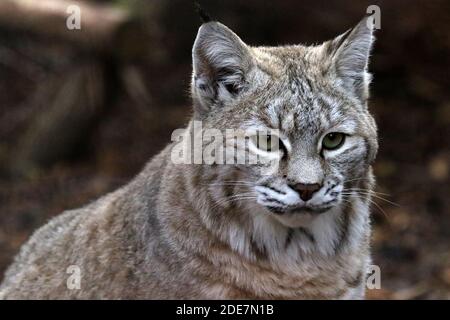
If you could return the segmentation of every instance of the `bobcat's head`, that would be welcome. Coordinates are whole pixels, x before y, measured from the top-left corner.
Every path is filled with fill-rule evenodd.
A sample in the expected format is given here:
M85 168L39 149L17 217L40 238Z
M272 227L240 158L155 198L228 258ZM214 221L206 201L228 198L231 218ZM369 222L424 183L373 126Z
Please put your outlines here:
M272 215L286 226L300 226L305 216L312 217L341 205L350 197L358 195L371 179L370 166L377 152L377 135L375 123L367 108L368 88L371 77L367 71L368 59L373 40L372 29L366 17L357 26L332 40L316 46L297 45L273 47L252 47L244 43L238 36L225 26L217 22L208 22L200 27L193 49L193 64L192 93L194 104L194 119L202 121L205 128L228 129L253 129L263 132L277 128L277 134L270 134L262 145L250 139L247 151L256 150L263 156L277 156L277 165L268 169L262 165L235 165L235 170L244 171L246 181L254 195L253 201L261 206L262 211ZM273 148L267 148L267 142L275 143Z

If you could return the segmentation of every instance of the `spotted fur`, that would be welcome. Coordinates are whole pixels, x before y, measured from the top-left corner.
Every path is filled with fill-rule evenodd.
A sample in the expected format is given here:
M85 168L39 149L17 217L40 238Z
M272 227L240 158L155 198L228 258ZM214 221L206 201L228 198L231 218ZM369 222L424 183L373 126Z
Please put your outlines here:
M367 108L369 78L367 63L373 40L372 30L364 19L355 28L332 40L316 46L250 47L225 26L215 21L201 25L193 50L192 94L194 111L193 120L202 121L204 128L223 130L230 128L278 129L283 148L278 151L278 165L263 172L264 165L174 164L170 154L175 145L171 144L152 160L138 176L126 186L80 209L68 211L52 220L33 235L8 270L0 291L3 298L110 298L114 299L177 298L224 298L333 299L363 298L366 269L370 261L369 243L370 233L369 209L370 193L374 183L371 166L377 152L377 127ZM334 151L321 150L320 141L327 132L346 133L345 145ZM66 284L70 264L81 268L81 290L69 290ZM303 202L294 186L299 183L321 185L310 200ZM190 133L193 127L192 121L185 132Z

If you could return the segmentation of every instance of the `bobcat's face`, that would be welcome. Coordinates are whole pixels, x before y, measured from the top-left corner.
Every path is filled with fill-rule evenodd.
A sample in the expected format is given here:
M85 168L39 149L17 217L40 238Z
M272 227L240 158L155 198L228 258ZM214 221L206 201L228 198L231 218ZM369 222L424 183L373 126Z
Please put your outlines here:
M272 93L274 98L260 105L257 119L252 119L262 129L278 129L279 134L271 136L270 141L278 141L279 148L274 148L279 157L277 163L268 169L250 168L254 180L257 203L263 206L284 222L292 224L298 215L314 215L325 212L342 203L366 175L376 147L376 136L373 125L373 120L366 108L358 100L347 97L344 91L334 84L333 78L321 80L320 85L315 85L317 80L307 80L315 77L304 72L300 74L294 73L295 80L286 76L272 87L278 87ZM277 96L277 92L284 92Z
M205 126L222 130L231 128L250 129L259 132L271 132L261 147L257 139L249 139L250 146L237 152L257 152L262 158L273 159L270 163L236 166L245 176L255 195L253 200L285 225L292 226L301 224L305 217L313 217L342 204L351 196L363 191L358 189L365 178L377 151L377 139L375 123L367 108L369 75L366 71L367 59L372 41L372 32L364 20L357 27L331 41L315 47L293 46L267 48L263 47L253 48L246 45L226 27L218 23L209 23L201 27L193 50L194 64L193 83L192 87L196 118L204 122Z

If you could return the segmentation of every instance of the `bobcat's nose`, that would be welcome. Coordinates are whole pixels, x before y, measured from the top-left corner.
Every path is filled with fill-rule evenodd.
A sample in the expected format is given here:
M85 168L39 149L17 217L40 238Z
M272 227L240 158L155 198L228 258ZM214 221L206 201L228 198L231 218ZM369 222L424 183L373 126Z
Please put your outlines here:
M321 185L316 183L317 184L309 184L298 183L294 184L291 184L290 187L296 191L297 191L301 199L306 202L306 201L310 200L313 196L313 194L321 188Z

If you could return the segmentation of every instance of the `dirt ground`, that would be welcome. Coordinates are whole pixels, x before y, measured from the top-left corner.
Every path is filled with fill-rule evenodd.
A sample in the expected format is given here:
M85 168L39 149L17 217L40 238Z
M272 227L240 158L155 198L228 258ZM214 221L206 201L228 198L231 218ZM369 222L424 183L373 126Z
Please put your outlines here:
M378 1L382 14L381 29L377 31L377 40L370 68L374 75L370 105L379 127L380 149L375 166L378 189L386 200L374 198L373 213L373 263L380 267L382 289L368 291L368 297L374 299L450 299L450 150L449 146L450 130L450 35L449 1ZM136 68L142 72L148 97L141 99L125 90L118 92L117 101L104 113L92 132L71 155L44 168L31 170L24 175L11 174L9 169L17 160L14 155L23 131L43 108L32 101L33 94L44 82L64 72L65 64L74 65L81 63L70 49L59 50L50 42L37 43L34 39L19 36L0 28L0 198L0 275L4 272L21 246L35 229L65 209L78 207L122 185L139 172L140 168L169 141L171 132L185 124L190 114L190 104L187 92L190 78L190 49L199 23L192 11L180 1L174 1L159 20L164 49L157 60L125 66L119 71L127 74ZM312 43L326 40L344 31L358 21L369 3L349 1L308 1L304 2L286 1L276 5L256 1L229 1L207 6L218 19L228 25L250 44Z

